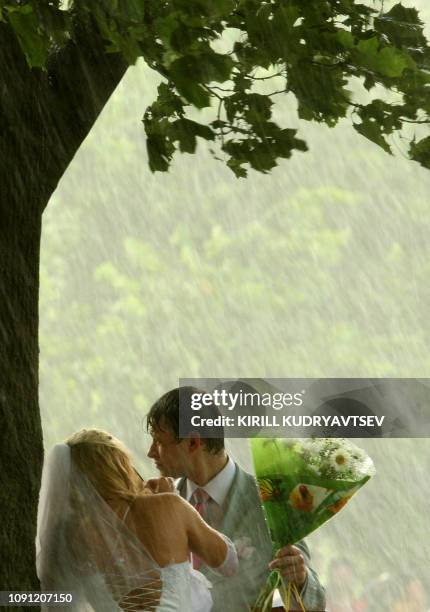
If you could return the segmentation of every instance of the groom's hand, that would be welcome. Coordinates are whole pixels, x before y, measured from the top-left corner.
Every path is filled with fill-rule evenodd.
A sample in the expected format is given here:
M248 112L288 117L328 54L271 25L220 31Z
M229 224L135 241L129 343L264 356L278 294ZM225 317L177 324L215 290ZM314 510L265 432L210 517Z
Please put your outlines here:
M307 570L304 558L300 550L291 544L280 549L275 556L275 557L269 565L269 569L278 569L284 578L296 584L301 589L307 579Z
M149 488L152 493L168 493L175 492L174 479L170 477L162 477L158 478L152 478L146 481L146 487Z

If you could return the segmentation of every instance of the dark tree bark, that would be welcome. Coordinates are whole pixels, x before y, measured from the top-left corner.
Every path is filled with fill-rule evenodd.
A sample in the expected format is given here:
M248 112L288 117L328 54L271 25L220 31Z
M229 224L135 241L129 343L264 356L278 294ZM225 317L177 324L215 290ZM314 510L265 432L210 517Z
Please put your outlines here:
M0 427L1 434L0 457L0 503L2 522L0 533L0 590L39 590L35 569L35 553L36 515L43 455L42 434L38 403L38 313L39 257L42 213L59 180L108 99L125 72L126 66L120 55L105 55L103 41L90 23L76 25L75 40L51 56L46 71L29 69L13 33L6 24L0 22L0 134Z

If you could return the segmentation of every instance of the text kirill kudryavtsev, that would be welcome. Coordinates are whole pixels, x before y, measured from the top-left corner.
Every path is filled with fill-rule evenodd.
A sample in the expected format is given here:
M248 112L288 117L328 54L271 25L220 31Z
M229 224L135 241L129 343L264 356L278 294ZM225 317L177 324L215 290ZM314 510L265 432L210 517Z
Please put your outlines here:
M364 415L294 415L287 415L281 416L277 414L269 415L239 415L231 416L223 415L213 418L203 417L197 414L191 417L191 425L195 427L306 427L361 427L365 428L372 427L381 427L386 416Z

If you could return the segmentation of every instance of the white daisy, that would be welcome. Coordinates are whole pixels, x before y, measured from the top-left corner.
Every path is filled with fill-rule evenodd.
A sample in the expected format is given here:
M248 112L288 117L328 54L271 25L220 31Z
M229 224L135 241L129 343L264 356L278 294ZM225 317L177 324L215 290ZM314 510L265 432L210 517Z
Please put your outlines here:
M351 456L349 451L340 448L332 453L329 461L331 466L335 471L340 472L345 471L350 468L351 464Z

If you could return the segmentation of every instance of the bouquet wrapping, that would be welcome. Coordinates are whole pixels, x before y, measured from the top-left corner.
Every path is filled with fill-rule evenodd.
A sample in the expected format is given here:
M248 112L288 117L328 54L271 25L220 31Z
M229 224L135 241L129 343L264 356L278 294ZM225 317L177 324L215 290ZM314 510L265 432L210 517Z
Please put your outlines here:
M370 478L374 473L373 462L365 452L348 440L332 438L288 439L272 439L254 438L251 442L255 470L263 509L272 540L274 555L279 548L289 544L293 544L302 539L332 517L344 507L350 499ZM271 609L274 591L279 588L287 611L293 594L303 610L305 610L296 585L289 583L286 590L278 570L271 572L253 608L254 612L264 612Z

